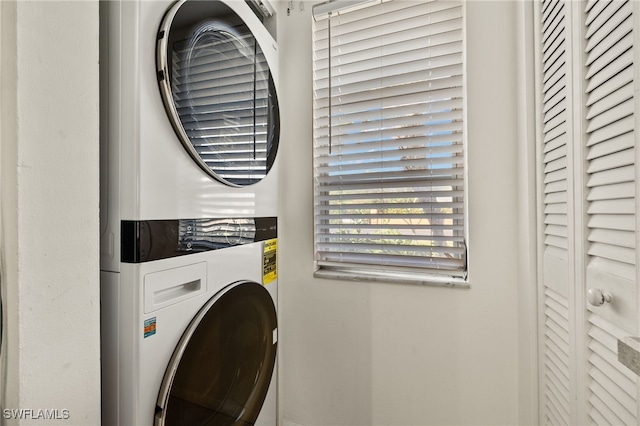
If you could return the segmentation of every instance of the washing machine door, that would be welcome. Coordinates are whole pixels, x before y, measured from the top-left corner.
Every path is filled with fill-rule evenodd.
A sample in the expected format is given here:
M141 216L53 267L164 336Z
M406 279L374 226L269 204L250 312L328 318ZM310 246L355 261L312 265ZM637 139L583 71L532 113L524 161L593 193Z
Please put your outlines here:
M164 377L157 404L155 424L171 426L224 425L253 425L259 414L266 396L275 366L277 325L275 306L267 290L261 285L253 282L241 281L230 285L209 300L188 326L175 350Z
M258 40L238 13L221 1L182 0L177 2L165 15L158 34L157 51L158 79L165 108L177 136L196 163L213 178L232 186L244 186L254 184L265 177L275 161L279 137L279 109L271 69L261 45L272 48L273 40ZM236 8L245 8L253 19L253 25L261 25L245 2L236 2ZM262 32L261 38L271 37Z

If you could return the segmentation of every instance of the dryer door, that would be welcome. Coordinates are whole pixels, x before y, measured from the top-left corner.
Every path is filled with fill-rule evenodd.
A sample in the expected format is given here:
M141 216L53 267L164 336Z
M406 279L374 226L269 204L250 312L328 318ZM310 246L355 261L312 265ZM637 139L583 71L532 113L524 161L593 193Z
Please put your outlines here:
M175 350L164 377L158 400L155 419L155 425L251 425L255 423L264 402L274 370L276 355L277 323L275 306L267 290L262 285L252 282L242 281L230 285L208 301L188 326Z
M232 186L244 186L258 182L267 175L275 160L279 136L279 115L277 97L269 65L260 44L275 43L271 40L257 40L246 24L234 10L220 1L182 1L177 2L167 13L158 32L157 55L158 78L165 107L178 137L191 156L206 173L220 181ZM236 7L245 7L251 16L255 17L247 5L239 2Z

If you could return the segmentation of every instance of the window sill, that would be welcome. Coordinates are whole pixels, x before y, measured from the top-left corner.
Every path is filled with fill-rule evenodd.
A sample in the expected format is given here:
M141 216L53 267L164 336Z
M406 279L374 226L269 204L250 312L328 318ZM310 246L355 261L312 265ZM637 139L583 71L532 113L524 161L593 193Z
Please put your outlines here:
M395 272L352 270L319 269L313 273L315 278L328 279L347 281L370 282L379 282L403 284L458 288L471 288L468 279L457 277L446 276L407 274Z

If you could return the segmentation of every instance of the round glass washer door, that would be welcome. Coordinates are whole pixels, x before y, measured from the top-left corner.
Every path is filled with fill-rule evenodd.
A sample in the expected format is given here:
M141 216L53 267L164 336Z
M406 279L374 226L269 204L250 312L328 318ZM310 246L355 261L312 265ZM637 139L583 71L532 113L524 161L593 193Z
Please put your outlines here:
M275 87L268 63L259 43L244 22L230 7L219 1L182 0L174 4L165 15L158 34L157 55L158 80L164 105L177 136L190 155L203 170L212 177L226 184L239 187L254 184L267 175L275 160L279 137L279 111Z
M275 367L276 351L277 318L273 301L264 286L254 282L240 281L228 286L206 303L187 328L174 352L164 377L158 399L154 425L179 426L217 425L253 425L261 411Z

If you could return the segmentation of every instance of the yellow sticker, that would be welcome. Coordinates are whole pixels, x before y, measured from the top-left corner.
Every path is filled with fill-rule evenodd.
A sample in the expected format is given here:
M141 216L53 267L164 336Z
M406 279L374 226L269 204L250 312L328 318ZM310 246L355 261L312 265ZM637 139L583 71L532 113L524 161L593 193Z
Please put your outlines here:
M266 285L272 282L277 279L277 239L273 239L265 241L263 255L263 284Z

